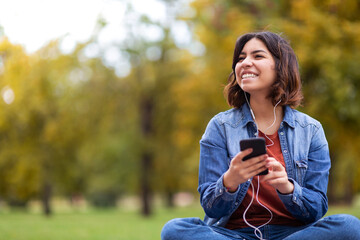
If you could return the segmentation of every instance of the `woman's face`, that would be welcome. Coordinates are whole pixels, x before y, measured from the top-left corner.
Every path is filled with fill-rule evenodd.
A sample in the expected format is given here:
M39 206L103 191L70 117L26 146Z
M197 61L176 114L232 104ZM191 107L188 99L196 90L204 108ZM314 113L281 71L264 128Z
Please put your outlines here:
M275 82L276 75L275 66L275 61L272 55L262 41L256 38L251 38L244 46L240 54L238 62L235 67L235 71L237 82L243 91L247 92L251 94L263 94L268 97L271 85Z

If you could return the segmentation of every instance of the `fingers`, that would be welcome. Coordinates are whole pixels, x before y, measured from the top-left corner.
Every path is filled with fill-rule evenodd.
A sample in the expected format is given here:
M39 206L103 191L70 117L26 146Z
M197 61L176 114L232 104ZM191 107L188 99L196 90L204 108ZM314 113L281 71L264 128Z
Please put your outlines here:
M273 171L285 171L285 169L282 164L275 159L276 158L270 157L266 159L266 167L272 170Z
M287 174L282 172L277 172L269 171L269 173L261 179L271 185L277 185L285 182L288 181Z
M257 163L261 161L263 161L268 157L267 154L260 155L256 157L254 157L245 161L243 159L253 151L254 150L250 148L248 149L247 149L238 153L234 158L232 161L232 162L237 163L237 162L242 163L247 163L244 165L252 165Z
M248 149L241 152L237 155L234 158L231 163L230 167L236 169L239 175L240 175L244 178L248 179L267 169L265 165L266 163L265 161L268 157L268 155L266 154L255 157L252 158L245 161L242 159L253 151L250 149Z
M233 161L242 161L244 157L245 157L250 154L253 150L252 148L247 148L249 149L246 149L242 151L241 151L234 157Z
M251 153L253 149L246 149L235 156L232 160L229 168L226 174L226 185L231 187L242 183L253 177L263 171L267 169L265 165L267 161L264 161L268 158L267 154L262 155L243 161L243 158Z
M263 155L244 161L244 167L248 170L250 175L254 175L254 176L263 171L267 169L266 164L266 160L268 156L266 154L264 155Z
M282 193L287 194L292 192L294 188L293 184L288 180L288 178L285 167L279 162L276 159L272 158L267 158L266 160L266 164L265 166L269 168L269 173L266 175L262 177L261 181L263 181L277 189L278 191Z
M268 169L268 168L264 166L256 170L251 173L251 177L253 177L261 173L262 172L263 172Z
M279 178L286 176L287 178L287 174L285 168L281 165L282 164L275 159L275 158L270 157L265 160L266 164L265 165L269 170L269 174L267 174L264 178L264 180L269 181L270 179Z

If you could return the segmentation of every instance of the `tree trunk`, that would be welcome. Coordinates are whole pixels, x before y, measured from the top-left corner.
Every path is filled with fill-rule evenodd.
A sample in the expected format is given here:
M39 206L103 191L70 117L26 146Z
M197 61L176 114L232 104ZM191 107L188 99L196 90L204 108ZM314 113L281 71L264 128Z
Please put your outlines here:
M150 168L152 160L152 156L148 154L145 153L142 157L142 163L141 170L142 168L141 179L141 185L142 211L142 215L146 216L150 216L152 212L151 209L151 190L149 182L150 182Z
M171 191L167 191L166 194L166 204L168 208L173 208L175 204L174 203L174 193Z
M347 178L349 179L346 179L346 183L347 182L344 194L344 203L348 205L351 205L354 197L353 188L353 183L351 178Z
M143 136L145 141L145 145L143 151L141 162L141 188L142 210L142 214L145 216L150 216L152 212L151 209L151 197L152 193L150 184L150 180L153 159L153 155L150 149L149 144L153 130L152 121L153 123L153 99L148 97L144 96L141 102L141 127Z
M334 204L338 204L340 201L339 195L338 197L336 193L336 187L335 172L330 171L329 178L328 189L327 194L328 198L328 202L330 205ZM332 161L332 165L331 170L333 170L337 168L336 164L337 160L334 155L330 152L330 157Z
M49 182L45 182L43 188L42 199L43 211L44 215L49 217L52 213L50 202L52 193L52 187L50 183Z

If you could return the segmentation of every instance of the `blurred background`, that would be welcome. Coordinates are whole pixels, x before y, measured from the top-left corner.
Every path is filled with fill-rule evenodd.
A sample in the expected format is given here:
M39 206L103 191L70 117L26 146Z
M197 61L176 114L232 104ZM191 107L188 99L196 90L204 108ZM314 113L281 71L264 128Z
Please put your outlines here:
M185 205L196 206L190 211L202 216L197 194L199 141L208 122L216 113L229 109L222 92L231 71L233 49L238 36L249 31L267 30L283 34L290 42L298 57L305 98L303 106L298 109L316 118L323 124L330 147L332 162L328 193L330 206L341 205L359 209L356 199L360 189L360 51L360 4L358 0L230 0L226 1L204 0L57 0L12 1L0 0L0 218L7 221L15 209L31 214L50 216L60 214L62 209L80 212L85 209L113 209L121 220L124 209L149 218L160 211L171 211ZM167 214L155 227L157 235L168 218ZM6 233L14 239L23 239L13 233L9 229ZM119 239L151 239L129 237ZM174 216L182 215L174 212Z

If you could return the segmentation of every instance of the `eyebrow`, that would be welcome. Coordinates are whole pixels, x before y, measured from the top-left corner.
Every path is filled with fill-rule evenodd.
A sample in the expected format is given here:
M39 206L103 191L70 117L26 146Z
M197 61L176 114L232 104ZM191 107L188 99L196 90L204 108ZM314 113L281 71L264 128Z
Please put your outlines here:
M255 54L261 52L267 54L269 54L264 50L255 50L251 52L251 54ZM246 53L245 52L241 52L240 55L246 55Z

